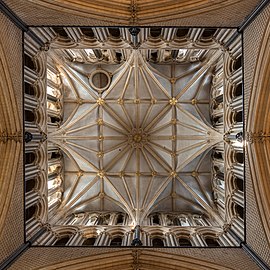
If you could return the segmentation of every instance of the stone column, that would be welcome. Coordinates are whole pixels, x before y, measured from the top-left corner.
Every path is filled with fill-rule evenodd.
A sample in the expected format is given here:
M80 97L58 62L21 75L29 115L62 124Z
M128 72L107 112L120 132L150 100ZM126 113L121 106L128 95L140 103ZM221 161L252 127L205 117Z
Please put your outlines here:
M36 189L34 189L26 193L25 203L25 207L28 208L33 205L37 203L40 198L40 195L38 190Z
M238 236L240 237L238 238L244 239L244 223L242 219L239 218L241 217L234 217L234 218L231 225L231 230Z
M33 217L26 221L26 225L27 239L31 238L38 230L38 228L39 228L41 224L39 219L40 218L35 215Z
M30 180L30 179L35 177L38 176L38 175L40 171L40 167L39 169L38 165L31 164L26 166L25 167L25 178L26 180Z
M164 235L165 245L163 245L169 247L172 246L171 241L169 237L169 233L165 233Z
M174 235L171 231L168 235L171 243L171 246L177 246L176 240Z
M81 231L77 231L71 238L67 244L69 246L76 246L80 245L83 240L83 233Z
M103 246L107 245L107 243L109 239L109 238L106 231L102 231L104 232L101 232L98 240L97 243L98 246Z
M196 246L206 246L204 242L199 234L195 232L196 233L191 234L191 238L193 242L195 245Z

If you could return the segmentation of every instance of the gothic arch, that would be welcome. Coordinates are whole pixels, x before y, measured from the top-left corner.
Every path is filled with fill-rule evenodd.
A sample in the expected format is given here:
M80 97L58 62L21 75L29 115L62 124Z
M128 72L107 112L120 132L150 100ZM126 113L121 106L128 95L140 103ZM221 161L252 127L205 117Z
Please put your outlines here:
M132 266L136 266L135 259L137 255L139 259L138 263L145 269L148 270L155 269L159 270L164 269L163 266L166 265L166 269L171 270L178 269L180 264L182 270L203 270L207 269L216 270L230 270L231 268L227 267L208 261L207 259L201 260L187 256L176 254L169 254L160 250L161 249L147 250L141 250L139 254L135 250L127 249L120 252L119 254L119 250L114 251L110 252L104 252L103 254L93 255L89 256L58 263L53 265L48 265L38 269L51 270L56 268L64 270L68 269L75 270L84 269L99 270L104 268L113 270L118 268L125 270L129 270L133 269ZM157 257L159 259L157 262Z
M64 13L67 17L73 17L86 20L98 25L102 25L106 24L113 25L128 25L135 22L141 25L157 24L160 25L170 25L170 22L177 23L182 22L189 22L185 24L190 24L191 18L195 17L199 22L203 21L203 18L213 16L214 13L224 17L224 14L233 14L229 16L230 25L238 25L241 21L241 17L236 16L239 9L248 10L250 4L253 8L252 2L245 5L236 0L223 0L213 3L205 0L195 1L184 0L180 2L171 1L166 1L166 5L164 7L164 1L157 5L156 1L148 1L146 2L139 0L135 2L136 4L131 5L130 1L123 1L115 0L111 1L109 7L106 1L95 1L90 3L85 0L63 2L59 0L52 2L47 0L45 1L39 0L35 3L39 8L40 13L41 11L51 12L52 18L60 12ZM26 22L33 25L33 19L25 18ZM210 19L203 23L210 25L213 20ZM217 26L225 24L223 22L219 22ZM32 1L26 1L28 5L30 5ZM51 22L51 17L48 24L56 24ZM39 24L44 24L44 22L39 22ZM82 9L79 7L81 6L85 7Z

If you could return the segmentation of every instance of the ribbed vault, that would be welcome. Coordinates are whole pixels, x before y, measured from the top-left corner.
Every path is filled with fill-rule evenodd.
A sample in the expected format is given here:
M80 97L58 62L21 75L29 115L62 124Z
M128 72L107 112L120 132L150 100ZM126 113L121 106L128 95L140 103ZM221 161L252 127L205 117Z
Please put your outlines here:
M61 19L62 25L109 25L160 25L166 25L219 26L232 26L237 27L251 11L261 1L247 0L243 1L235 0L221 0L217 1L199 0L187 0L181 1L165 0L157 1L151 0L147 1L135 0L114 0L109 2L104 0L96 0L92 1L82 0L78 1L72 0L67 1L57 0L53 1L49 0L3 0L8 5L29 25L56 25L59 20L58 14L66 14ZM30 10L38 10L38 16L25 16ZM216 20L220 16L227 20ZM237 12L241 9L241 13Z
M135 269L150 270L154 269L161 270L165 268L162 265L166 264L166 269L178 269L181 264L181 270L224 270L228 270L232 268L227 267L205 260L200 260L187 256L181 256L165 252L154 250L153 251L147 250L128 250L124 251L122 250L120 254L119 251L106 252L102 254L86 257L74 260L71 260L52 265L48 265L43 268L38 268L47 270L56 268L59 269L71 269L75 270L84 269L91 269L95 270L108 269L119 269L130 270Z
M57 64L65 85L64 114L64 122L57 130L48 135L48 141L57 144L65 154L65 187L63 201L58 211L64 215L82 211L126 211L135 223L141 224L146 216L153 211L205 213L218 219L211 193L211 177L209 165L210 159L209 151L212 146L223 140L223 136L211 127L209 117L209 89L211 81L211 70L223 52L214 49L204 61L182 65L151 65L145 61L139 50L133 50L129 58L121 65L108 66L88 65L64 61L54 51L51 56ZM91 81L93 74L98 74L103 78L108 73L107 81L112 80L107 90L96 88Z

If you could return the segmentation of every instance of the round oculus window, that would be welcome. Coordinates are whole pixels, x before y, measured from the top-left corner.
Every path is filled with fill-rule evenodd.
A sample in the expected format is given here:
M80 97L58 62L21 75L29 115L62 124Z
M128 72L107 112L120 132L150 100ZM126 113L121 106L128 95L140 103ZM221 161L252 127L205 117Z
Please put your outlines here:
M103 70L96 70L90 74L89 82L92 88L97 91L102 91L106 90L109 86L111 82L111 78L108 72Z

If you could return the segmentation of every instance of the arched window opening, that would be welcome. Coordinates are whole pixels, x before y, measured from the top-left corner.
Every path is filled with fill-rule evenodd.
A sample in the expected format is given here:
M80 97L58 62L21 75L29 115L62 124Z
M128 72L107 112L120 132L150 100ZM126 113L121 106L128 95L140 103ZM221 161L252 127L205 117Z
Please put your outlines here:
M50 174L56 174L60 172L61 170L61 166L57 164L55 165L48 166L48 174L52 175Z
M63 27L52 27L55 32L62 37L68 38L69 37L67 33Z
M171 216L167 216L167 221L168 219L167 225L170 226L181 226L181 224L178 217Z
M71 238L69 236L65 236L57 240L54 244L54 246L65 246L69 240Z
M205 238L205 241L208 247L219 247L220 245L217 240L218 239L212 238Z
M218 102L215 100L213 104L213 109L216 110L220 110L223 106L223 104Z
M162 239L158 238L153 238L152 243L153 247L164 247L164 243Z
M102 59L102 54L101 50L97 49L93 49L93 52L96 58L101 59Z
M204 38L209 38L213 37L217 30L216 28L208 28L204 30L201 37Z
M57 177L52 180L48 181L48 189L51 190L49 189L54 189L60 186L62 182L62 180L60 176L55 176Z
M173 225L176 226L181 226L181 223L178 217L174 217L176 218L173 218Z
M59 123L61 121L59 117L52 116L51 118L50 116L51 122L52 123Z
M116 60L119 62L121 62L122 58L122 53L118 52L116 52Z
M243 153L239 152L236 152L235 155L235 159L237 163L239 163L243 164L244 158L244 157Z
M151 37L155 37L153 38L158 37L161 35L161 28L159 27L153 27L151 28L150 29L150 33Z
M60 152L52 152L51 155L51 159L57 159L62 157L60 156L62 156Z
M202 218L198 217L194 217L193 219L197 227L198 226L204 226L204 222L203 222Z
M177 37L183 37L187 36L188 32L189 32L189 28L178 28L176 34Z
M191 247L192 245L190 240L185 238L179 238L179 242L178 240L180 246L187 247Z
M111 36L115 38L119 38L120 36L120 29L115 27L110 28L108 29Z
M53 101L51 100L49 94L47 97L47 109L49 110L53 110L51 111L57 112L61 109L61 105L60 104L57 100L56 98L56 101ZM52 99L54 98L53 96Z
M237 69L241 68L242 64L242 56L241 56L239 57L238 57L234 63L234 70L239 70Z
M110 246L121 246L122 244L122 238L120 237L115 237L117 238L113 238L111 241Z
M224 180L224 173L219 171L218 171L216 175L220 180Z
M97 238L95 238L91 237L93 238L88 238L83 242L82 246L94 246L96 239Z
M160 219L158 215L154 215L153 218L152 222L154 226L155 225L160 225Z
M218 178L214 179L216 180L216 183L217 187L218 187L224 190L225 188L225 182L222 180Z
M243 122L242 116L243 118L242 113L242 111L238 111L234 116L234 121L238 123Z
M30 122L34 122L36 117L35 118L35 114L31 111L29 110L25 110L25 121Z
M82 33L87 36L93 38L95 36L93 31L92 28L88 27L90 28L81 28Z
M239 191L243 191L244 189L244 184L243 180L237 177L236 177L234 181L235 181L235 185L236 187Z
M99 217L98 220L98 224L96 225L103 225L104 221L104 217Z
M224 194L218 191L213 191L215 192L212 192L214 199L216 202L219 201L223 202L224 204L225 199L224 195L222 195Z
M171 58L175 60L177 58L179 51L180 50L171 50Z
M37 95L36 94L35 88L30 84L26 82L24 82L24 90L26 94L33 96Z
M216 116L212 118L213 120L212 119L213 123L214 123L218 124L216 123L222 123L223 121L223 116Z
M219 104L223 102L223 94L220 95L216 97L215 98L216 103Z
M234 92L234 96L237 97L242 96L242 83L240 84L238 84L235 89Z
M33 57L28 56L30 55L24 54L24 65L33 70L34 70L36 69L35 64L32 58Z
M26 164L30 164L34 163L34 162L36 158L36 154L33 152L27 152L29 153L25 153L25 164L28 165Z
M110 217L109 213L108 215L102 216L99 217L98 221L98 225L108 225L109 223Z
M190 226L190 224L187 218L185 217L181 217L180 220L181 226Z
M36 212L37 208L37 206L35 205L34 205L30 206L30 207L26 209L25 213L25 217L26 221L32 218Z
M158 55L157 51L153 52L151 54L151 60L155 62L157 62Z
M243 221L244 218L244 210L242 206L238 205L235 206L236 213Z
M119 215L118 215L116 223L116 225L119 225L123 224L124 220L124 218L122 214L121 214Z
M26 193L34 189L36 185L36 180L37 179L33 178L26 181L25 191Z
M213 157L216 159L223 159L223 157L221 153L222 152L216 152L215 150Z
M99 218L95 215L90 217L89 218L89 219L87 223L86 222L86 226L88 226L95 225L98 219Z

